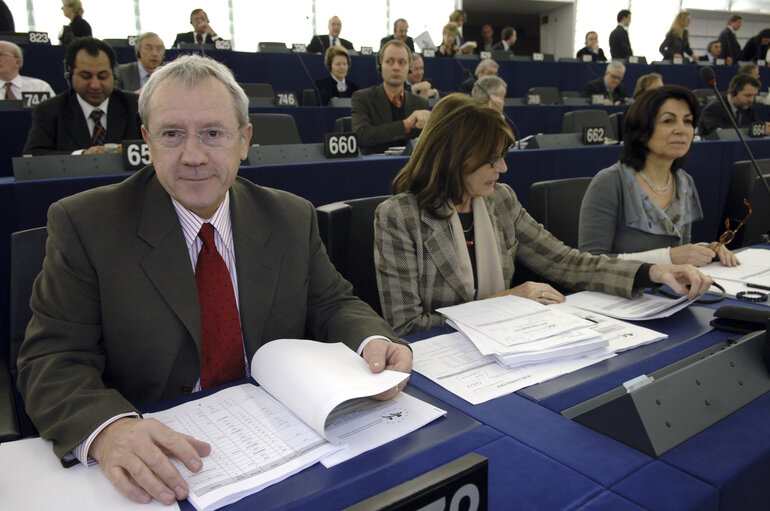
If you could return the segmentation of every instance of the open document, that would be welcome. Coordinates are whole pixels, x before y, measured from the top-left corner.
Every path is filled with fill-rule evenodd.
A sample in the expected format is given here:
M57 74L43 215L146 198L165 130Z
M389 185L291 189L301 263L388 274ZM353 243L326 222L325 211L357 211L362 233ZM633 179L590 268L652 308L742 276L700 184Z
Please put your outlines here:
M765 249L749 248L736 253L741 265L734 267L726 267L717 261L700 268L703 273L712 277L715 281L724 287L726 295L731 298L736 298L737 292L758 291L765 294L770 293L770 251ZM765 302L755 302L759 305L770 306L770 300ZM712 288L708 291L714 293L721 292Z
M414 354L414 370L472 404L478 404L516 391L522 388L548 380L588 366L626 350L666 338L665 334L594 313L570 307L567 303L547 306L555 313L572 314L590 323L588 330L605 345L602 349L572 356L565 355L526 365L508 367L496 356L482 354L469 337L462 332L443 335L416 342L411 344Z
M188 482L190 489L189 501L199 510L213 510L260 490L329 457L328 467L404 435L447 413L403 393L392 401L378 402L365 397L392 389L409 375L389 370L374 375L364 360L345 345L299 340L276 340L262 346L251 361L252 374L262 387L246 384L225 389L204 398L145 416L157 418L173 429L210 443L213 451L204 460L204 469L193 474L176 460L172 460Z

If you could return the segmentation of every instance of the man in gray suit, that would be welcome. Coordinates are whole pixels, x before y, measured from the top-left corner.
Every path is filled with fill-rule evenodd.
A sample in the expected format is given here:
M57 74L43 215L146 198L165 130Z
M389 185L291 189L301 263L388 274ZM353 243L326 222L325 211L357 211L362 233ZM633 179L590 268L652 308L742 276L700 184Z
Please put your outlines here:
M165 52L165 47L161 38L155 32L145 32L138 37L135 48L137 61L126 64L123 64L118 67L117 88L139 93L148 80L150 75L162 64Z
M214 273L221 276L213 309L228 308L233 314L227 328L231 342L226 364L235 364L241 376L249 371L248 362L260 346L274 339L315 337L318 341L343 342L360 353L375 373L387 368L410 372L412 353L372 308L351 294L351 286L334 270L320 241L315 211L309 202L285 192L263 188L236 176L240 162L247 157L252 128L248 121L248 99L226 66L195 54L179 58L155 72L141 94L142 134L149 146L153 164L119 184L90 190L54 203L49 210L47 252L42 272L35 282L31 304L33 314L19 356L19 385L29 414L43 437L52 440L55 454L64 460L94 458L107 478L127 498L145 504L153 498L167 505L188 495L188 486L166 456L175 456L192 471L200 471L210 450L208 443L177 433L153 419L140 419L138 409L209 386L202 376L220 368L203 357L204 349L222 347L225 334L207 335L211 309L203 306L210 297L199 281ZM220 260L216 271L200 271L200 258ZM377 398L390 399L402 389L403 383Z
M417 137L430 116L427 99L405 91L405 84L411 61L411 53L407 45L402 41L394 39L385 43L379 51L379 61L383 80L382 84L353 93L351 102L352 118L352 129L356 132L362 153L367 154L384 152L390 146L404 145L408 140Z

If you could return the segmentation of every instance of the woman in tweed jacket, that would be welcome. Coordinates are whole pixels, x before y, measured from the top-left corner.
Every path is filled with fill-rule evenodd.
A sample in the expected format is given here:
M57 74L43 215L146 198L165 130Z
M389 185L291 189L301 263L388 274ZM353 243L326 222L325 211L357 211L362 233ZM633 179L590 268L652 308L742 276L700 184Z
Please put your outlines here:
M531 282L509 289L517 259L548 279L573 289L591 289L628 297L638 295L644 287L661 282L694 298L704 292L712 281L691 266L652 265L581 253L561 243L532 218L521 205L509 185L497 183L499 175L507 171L504 156L515 138L498 112L463 95L449 95L437 104L408 164L400 171L393 184L394 196L381 204L375 214L375 264L383 314L400 335L430 329L443 324L443 317L434 311L441 307L504 294L513 294L548 304L564 301L564 296L548 284ZM682 285L692 283L689 291Z

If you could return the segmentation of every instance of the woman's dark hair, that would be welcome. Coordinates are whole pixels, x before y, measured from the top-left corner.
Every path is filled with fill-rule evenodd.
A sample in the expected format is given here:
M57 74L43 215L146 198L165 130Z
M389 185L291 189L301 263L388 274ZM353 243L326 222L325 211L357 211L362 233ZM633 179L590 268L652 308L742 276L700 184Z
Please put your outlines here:
M480 104L465 94L451 94L436 104L408 162L395 178L392 188L394 194L407 192L415 195L420 208L432 211L436 216L445 203L460 204L466 191L463 176L473 172L489 161L504 156L515 140L510 128L498 111L489 106Z
M657 115L663 103L669 99L684 100L688 105L693 117L693 126L697 125L700 109L698 98L689 89L676 85L663 85L665 86L647 90L629 107L624 116L623 135L624 146L619 160L638 171L643 170L649 150L647 144L655 129ZM672 163L671 170L675 171L682 167L687 159L687 154Z

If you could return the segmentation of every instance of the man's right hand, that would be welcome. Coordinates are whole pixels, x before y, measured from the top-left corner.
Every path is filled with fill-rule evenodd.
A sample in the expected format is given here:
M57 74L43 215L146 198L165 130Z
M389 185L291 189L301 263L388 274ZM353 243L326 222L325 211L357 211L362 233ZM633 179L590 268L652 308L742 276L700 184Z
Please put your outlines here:
M423 129L429 118L430 114L430 110L416 110L408 116L406 120L409 125L412 129Z
M190 436L179 433L169 428L155 419L141 419L124 417L108 425L96 437L89 448L89 455L98 461L102 472L119 492L127 498L138 503L149 503L153 498L166 505L170 505L177 499L181 500L187 497L189 489L182 476L170 461L167 453L182 461L189 470L197 473L203 466L201 457L210 454L211 446Z

